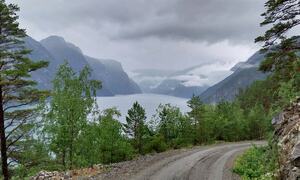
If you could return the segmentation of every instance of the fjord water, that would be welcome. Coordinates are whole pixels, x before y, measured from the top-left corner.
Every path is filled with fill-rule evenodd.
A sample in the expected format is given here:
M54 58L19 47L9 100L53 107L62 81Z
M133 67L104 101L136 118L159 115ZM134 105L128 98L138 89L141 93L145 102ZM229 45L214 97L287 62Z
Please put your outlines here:
M122 116L119 118L121 122L124 122L127 114L128 109L130 109L135 101L137 101L145 108L147 119L148 121L156 112L156 110L160 103L161 104L171 104L171 105L179 107L182 112L184 113L188 111L189 111L189 106L188 108L187 103L188 99L183 98L179 98L171 96L164 95L148 94L135 94L133 95L121 95L110 97L98 97L97 100L99 106L101 110L108 109L106 108L116 107L121 112Z

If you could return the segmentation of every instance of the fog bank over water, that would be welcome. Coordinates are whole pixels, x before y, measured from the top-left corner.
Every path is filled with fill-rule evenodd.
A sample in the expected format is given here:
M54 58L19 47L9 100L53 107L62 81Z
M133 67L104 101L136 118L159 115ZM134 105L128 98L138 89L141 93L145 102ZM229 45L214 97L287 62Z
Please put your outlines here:
M169 96L162 95L148 94L137 94L133 95L126 95L110 97L98 97L97 100L100 109L103 110L108 108L115 107L121 112L122 116L119 118L121 122L125 122L125 120L127 113L128 109L130 109L135 101L137 101L145 108L146 112L147 120L150 120L152 117L156 112L157 107L161 104L165 104L169 103L174 106L176 106L180 108L182 112L186 112L189 111L187 104L188 99L180 98Z

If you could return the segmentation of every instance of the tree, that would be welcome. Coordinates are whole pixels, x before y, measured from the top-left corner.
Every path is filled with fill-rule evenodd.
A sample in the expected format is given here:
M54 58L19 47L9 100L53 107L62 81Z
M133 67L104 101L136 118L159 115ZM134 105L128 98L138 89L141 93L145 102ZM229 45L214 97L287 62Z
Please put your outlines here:
M267 115L265 114L267 114L264 110L263 106L259 104L256 104L250 111L250 112L247 117L248 134L250 139L261 139L265 138L266 132L268 132L269 129L270 131L271 122Z
M273 78L272 77L268 77L267 79L253 82L248 88L241 90L240 91L236 98L240 106L245 112L247 115L251 109L258 103L262 104L264 108L265 111L267 112L271 109L273 104L278 100L277 94L275 93L278 88L279 84L275 82Z
M265 26L269 25L273 26L265 32L265 34L256 38L256 42L264 42L264 48L268 49L275 45L279 41L286 40L286 35L288 31L294 28L300 24L300 18L299 20L300 10L300 5L298 0L268 0L265 4L266 11L262 15L264 18L264 20L261 24L261 26Z
M213 120L214 127L213 130L217 140L234 141L242 140L245 139L245 124L243 114L243 112L239 105L235 102L232 103L223 101L218 104L215 109L215 120Z
M262 52L266 52L266 56L265 60L261 63L259 69L264 72L273 72L270 76L272 83L274 83L276 88L272 90L276 97L277 95L278 101L277 106L281 106L285 104L287 100L291 98L288 93L281 91L287 88L294 91L300 89L300 85L297 80L292 80L298 77L300 73L299 64L300 60L298 51L300 50L299 36L293 32L298 32L293 30L300 24L300 5L298 0L268 0L265 4L266 11L262 15L264 19L260 26L272 26L261 36L257 37L255 41L264 43L262 50ZM293 94L297 94L298 92L293 92Z
M35 89L36 82L30 80L30 73L39 69L47 66L48 63L43 61L34 62L27 57L30 52L30 50L25 49L23 40L26 36L26 33L24 29L19 28L18 17L15 13L20 10L16 5L10 4L6 4L4 0L0 0L0 133L1 149L2 173L5 180L9 179L9 172L8 167L10 162L8 162L8 152L12 151L16 152L18 149L13 146L24 137L31 129L29 123L30 119L34 116L36 109L32 105L39 101L41 97L46 96L48 92Z
M120 117L121 115L119 111L114 108L109 109L105 110L102 116L100 116L100 120L98 134L99 136L94 138L98 139L100 152L99 153L101 156L101 162L104 163L112 163L120 161L129 159L132 157L133 151L132 146L127 142L125 138L122 134L122 125L118 120L114 118L115 116Z
M10 174L14 177L11 179L25 179L31 176L35 175L42 170L47 170L52 171L57 170L61 170L62 167L57 165L57 164L53 159L47 148L42 141L41 141L35 138L37 137L30 134L29 135L17 144L18 152L16 153L12 153L9 159L13 159L16 163L17 161L17 166L14 166L11 172L13 172Z
M179 119L178 134L177 141L176 139L176 144L178 147L182 147L192 145L194 143L194 139L195 139L193 132L192 134L193 128L193 126L192 121L190 117L186 115L182 115L177 119Z
M93 80L89 80L90 74L90 69L86 67L77 75L67 63L65 63L59 67L59 69L53 82L52 98L49 106L45 105L45 123L44 130L46 134L46 142L49 142L51 148L60 159L63 165L68 168L72 168L74 164L74 158L77 149L76 148L83 131L87 124L87 119L89 114L92 113L93 109L96 105L96 90L100 88L101 85L99 81Z
M287 33L300 24L300 5L298 0L268 0L265 4L266 12L262 14L264 20L261 24L261 26L266 26L271 25L271 28L266 31L263 35L258 37L255 41L264 43L263 47L263 51L267 52L266 59L262 62L260 66L260 70L264 72L273 72L272 76L275 83L276 82L286 82L290 80L295 74L299 73L299 69L295 71L293 68L295 62L300 60L297 54L300 48L299 45L299 36L293 36L293 33Z
M265 4L266 12L262 14L264 21L260 24L263 26L271 25L272 27L266 31L264 35L257 37L255 41L264 43L262 51L268 51L267 53L266 60L261 63L260 70L267 72L278 72L277 75L281 73L280 77L284 76L288 78L290 77L290 70L293 61L297 59L296 52L300 49L298 41L299 37L287 37L287 32L293 29L300 24L300 18L299 20L300 10L300 5L298 0L268 0Z
M134 146L138 151L141 154L143 152L143 148L144 142L143 142L146 131L145 126L146 115L145 114L145 109L137 102L135 102L132 108L128 110L128 114L126 118L126 124L124 124L124 128L125 132L126 133L130 136L133 137L134 142Z
M183 116L178 107L172 106L170 104L166 104L164 105L159 105L159 106L156 111L157 111L157 115L156 115L159 121L158 123L157 132L161 135L162 135L166 143L170 145L170 146L174 145L174 140L179 137L179 131L181 123L181 121L180 121L182 117Z
M189 107L191 108L191 111L187 113L192 120L192 124L194 125L194 134L195 142L193 143L202 143L208 140L204 137L208 135L205 132L205 125L204 120L205 106L201 100L200 96L197 96L193 95L191 99L187 102Z

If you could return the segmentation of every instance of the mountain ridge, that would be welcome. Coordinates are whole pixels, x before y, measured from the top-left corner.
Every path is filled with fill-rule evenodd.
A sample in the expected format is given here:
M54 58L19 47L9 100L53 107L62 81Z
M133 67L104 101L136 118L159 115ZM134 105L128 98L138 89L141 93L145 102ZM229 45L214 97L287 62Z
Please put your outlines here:
M28 36L25 39L25 46L32 51L29 55L29 58L36 61L40 60L44 60L49 61L49 66L33 73L32 74L33 79L38 82L38 88L45 89L51 89L52 87L51 82L54 77L59 66L66 61L68 62L75 72L79 72L84 66L89 66L92 70L91 74L92 78L102 81L102 89L98 90L97 93L98 96L109 96L141 93L141 89L139 87L127 74L123 69L122 64L115 60L105 59L99 59L90 57L84 54L79 47L71 43L66 41L63 37L57 36L50 36L44 39L39 42Z
M206 90L203 93L199 94L202 100L206 103L217 103L224 100L226 101L230 101L234 100L234 99L241 89L245 89L255 81L258 80L262 80L266 78L268 74L266 74L258 70L259 64L264 60L265 54L260 52L261 51L258 51L252 55L246 62L243 62L237 63L231 70L235 71L230 75L221 81L210 87Z

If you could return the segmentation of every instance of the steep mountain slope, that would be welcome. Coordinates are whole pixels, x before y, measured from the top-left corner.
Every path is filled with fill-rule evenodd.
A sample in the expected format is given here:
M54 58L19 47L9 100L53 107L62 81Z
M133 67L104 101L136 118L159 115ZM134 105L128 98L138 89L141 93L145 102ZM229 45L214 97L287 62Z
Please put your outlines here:
M25 40L25 46L32 51L29 56L29 58L35 61L44 60L51 62L47 68L44 68L34 72L32 74L33 79L37 81L38 83L38 88L45 89L50 89L51 87L51 83L50 83L54 76L54 72L56 71L56 67L52 65L55 64L55 58L48 52L46 48L45 48L37 41L36 41L30 37L26 37Z
M112 60L100 60L93 58L85 56L79 48L72 44L65 41L62 37L55 36L51 36L39 42L29 37L26 38L25 41L27 48L32 50L30 58L34 60L44 60L49 61L50 65L46 68L33 73L33 78L38 82L40 88L45 89L51 89L51 81L55 75L58 68L65 61L67 61L73 69L77 72L81 70L85 66L90 66L92 70L92 78L97 79L102 81L103 85L102 89L97 92L97 96L111 96L119 94L131 94L140 93L141 91L137 84L129 78L127 74L124 71L121 64L119 62Z
M77 72L81 70L84 66L88 65L88 63L80 49L74 45L65 41L62 37L56 36L51 36L47 38L40 41L40 42L48 51L54 57L55 61L51 61L52 65L56 68L65 61L69 61L68 62L73 69L73 70Z
M220 82L209 88L201 94L201 97L204 102L209 103L215 103L219 102L223 100L227 100L229 101L233 100L239 91L239 89L243 89L250 85L250 84L256 80L261 80L266 78L267 74L261 73L263 72L258 71L258 67L260 63L264 58L264 54L259 53L261 52L257 52L252 56L251 56L247 61L243 63L239 63L231 69L235 72Z
M111 94L130 94L141 93L141 91L139 87L134 81L130 79L123 69L122 64L114 60L112 60L96 59L91 57L85 56L86 59L92 69L93 69L92 78L102 80L103 86L110 90Z

